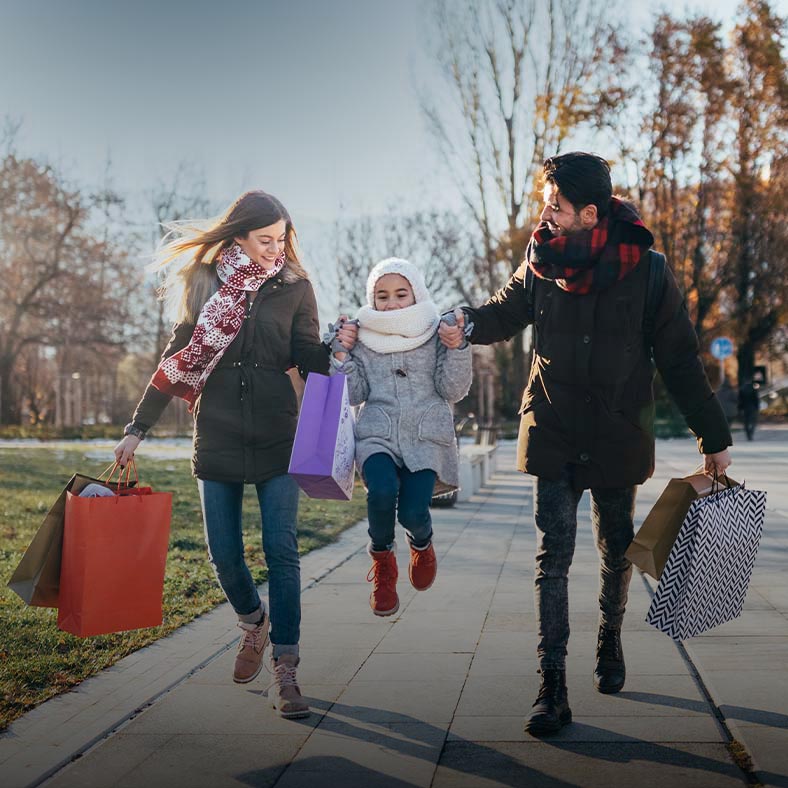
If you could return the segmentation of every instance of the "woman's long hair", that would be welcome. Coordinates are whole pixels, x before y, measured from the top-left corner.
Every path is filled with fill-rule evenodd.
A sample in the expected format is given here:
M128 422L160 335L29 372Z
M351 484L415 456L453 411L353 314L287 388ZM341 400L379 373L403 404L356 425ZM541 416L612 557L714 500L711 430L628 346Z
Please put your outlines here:
M156 253L152 268L164 272L164 278L158 292L177 322L195 323L204 304L217 290L220 285L216 272L216 262L222 250L232 245L235 237L245 238L250 231L271 225L281 220L286 222L284 250L288 269L299 278L309 278L301 264L296 233L289 214L277 198L262 191L249 191L239 197L218 220L203 222L188 221L164 224L168 231Z

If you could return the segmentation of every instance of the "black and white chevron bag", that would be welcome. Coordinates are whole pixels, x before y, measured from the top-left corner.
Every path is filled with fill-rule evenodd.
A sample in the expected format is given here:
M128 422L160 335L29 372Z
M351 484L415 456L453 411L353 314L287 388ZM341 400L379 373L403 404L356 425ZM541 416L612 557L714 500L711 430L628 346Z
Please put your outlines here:
M741 613L761 537L765 514L766 492L746 489L743 485L737 485L692 502L666 564L645 620L677 641L689 638L738 617Z

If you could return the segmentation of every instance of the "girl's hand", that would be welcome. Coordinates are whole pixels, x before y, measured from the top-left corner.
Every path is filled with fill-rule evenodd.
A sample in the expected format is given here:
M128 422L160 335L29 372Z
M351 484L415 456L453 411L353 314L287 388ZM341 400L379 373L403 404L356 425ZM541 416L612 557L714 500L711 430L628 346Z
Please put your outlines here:
M454 309L454 314L456 321L456 325L451 326L442 320L439 326L438 333L441 342L449 349L458 349L465 341L464 331L465 323L465 316L463 310L458 307Z
M340 325L337 335L337 337L344 348L349 351L355 346L358 336L358 327L356 324L348 323L348 317L342 314L337 321ZM336 357L340 360L339 355L335 353Z
M117 462L124 468L134 456L134 454L141 441L140 438L133 435L127 435L114 447L114 454Z

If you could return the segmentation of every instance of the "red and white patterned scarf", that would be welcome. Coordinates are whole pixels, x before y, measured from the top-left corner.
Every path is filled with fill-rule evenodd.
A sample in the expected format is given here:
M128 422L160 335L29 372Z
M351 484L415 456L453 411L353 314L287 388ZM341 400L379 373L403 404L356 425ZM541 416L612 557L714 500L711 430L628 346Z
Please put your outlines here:
M278 257L273 268L266 269L251 260L236 243L221 252L217 264L217 275L223 284L217 292L206 301L199 315L189 344L183 349L161 362L151 380L152 385L164 393L186 400L191 411L204 386L207 379L241 329L245 314L245 291L258 291L264 282L276 275L286 263L284 253Z

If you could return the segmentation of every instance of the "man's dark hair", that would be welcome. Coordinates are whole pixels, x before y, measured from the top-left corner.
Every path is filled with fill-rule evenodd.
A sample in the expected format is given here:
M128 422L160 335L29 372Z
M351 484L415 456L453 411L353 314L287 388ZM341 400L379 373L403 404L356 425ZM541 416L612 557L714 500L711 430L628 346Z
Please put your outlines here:
M612 186L609 163L597 154L575 151L545 159L543 166L543 179L545 183L553 183L559 191L573 206L577 212L588 204L596 205L599 219L606 215L612 194Z

